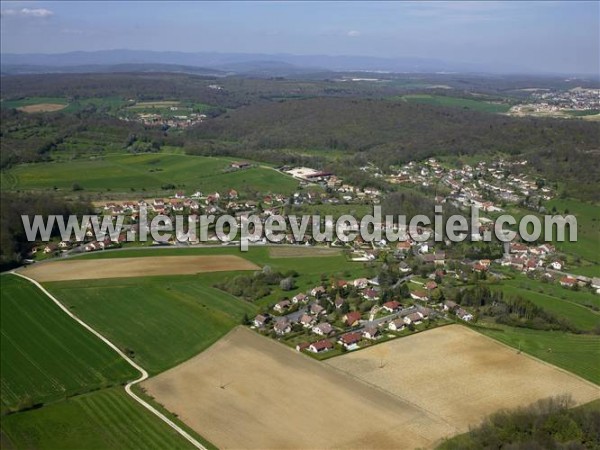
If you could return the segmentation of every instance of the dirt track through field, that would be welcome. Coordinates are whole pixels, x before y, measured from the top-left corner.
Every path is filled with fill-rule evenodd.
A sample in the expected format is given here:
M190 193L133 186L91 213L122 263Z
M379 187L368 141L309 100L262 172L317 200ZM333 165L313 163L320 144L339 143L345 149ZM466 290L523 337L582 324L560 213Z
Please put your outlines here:
M187 424L221 449L323 449L328 448L369 449L412 449L418 447L431 447L434 441L443 436L452 434L456 431L434 415L357 380L248 329L239 327L217 343L196 357L142 384L150 394Z
M579 404L600 398L600 388L560 369L541 362L460 325L450 325L396 340L367 349L328 360L327 364L351 374L364 381L377 386L395 396L437 413L461 431L467 431L469 426L478 424L484 417L500 409L528 405L540 399L561 394L569 394Z
M188 275L209 272L225 271L256 270L261 268L251 262L235 255L207 255L203 256L166 256L131 258L122 258L83 260L73 259L65 261L55 261L31 265L19 270L19 272L40 282L111 278L121 278L166 275Z

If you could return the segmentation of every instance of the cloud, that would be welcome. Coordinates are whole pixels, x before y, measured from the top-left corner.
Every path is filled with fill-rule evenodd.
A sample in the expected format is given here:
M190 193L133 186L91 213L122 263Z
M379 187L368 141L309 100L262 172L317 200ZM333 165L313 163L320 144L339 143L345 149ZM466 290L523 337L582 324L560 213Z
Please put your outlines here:
M361 33L359 31L355 30L351 30L347 32L347 36L352 37L357 37L361 35Z
M43 8L37 8L33 9L29 8L23 8L21 9L6 9L1 11L1 15L4 16L30 17L39 18L44 18L52 16L54 13L50 10Z

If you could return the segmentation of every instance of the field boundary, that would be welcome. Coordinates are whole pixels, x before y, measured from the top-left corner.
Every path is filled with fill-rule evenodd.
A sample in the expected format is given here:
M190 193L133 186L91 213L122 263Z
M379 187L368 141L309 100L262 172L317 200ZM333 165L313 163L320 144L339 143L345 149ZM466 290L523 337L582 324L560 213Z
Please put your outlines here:
M127 383L125 387L126 393L137 402L160 419L195 447L200 450L209 450L183 429L154 407L141 398L132 391L132 387L146 380L149 376L146 370L132 360L126 355L113 343L85 322L79 318L69 310L37 281L19 273L12 271L13 274L22 278L30 282L42 291L48 297L64 312L70 317L102 341L112 349L128 363L140 373L140 377Z

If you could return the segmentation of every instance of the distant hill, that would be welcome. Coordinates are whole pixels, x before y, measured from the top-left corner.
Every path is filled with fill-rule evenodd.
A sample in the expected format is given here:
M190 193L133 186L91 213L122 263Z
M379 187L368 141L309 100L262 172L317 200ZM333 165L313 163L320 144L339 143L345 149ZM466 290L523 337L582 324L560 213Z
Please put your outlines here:
M133 73L137 72L182 73L205 76L218 77L230 74L221 70L192 66L188 66L173 64L145 63L123 63L121 64L93 64L66 66L46 65L14 64L2 64L1 71L2 75L37 74L60 73Z
M496 67L478 64L445 61L428 58L412 57L388 58L344 55L340 56L322 55L311 55L197 52L193 53L169 51L165 52L129 50L106 50L102 51L86 52L81 51L55 54L15 54L7 53L2 55L2 72L7 73L29 73L89 71L94 66L103 67L104 71L126 64L155 64L205 68L220 71L232 71L238 74L255 74L286 75L311 71L354 71L427 73L446 72L474 72L489 73L532 72L526 68L501 66Z

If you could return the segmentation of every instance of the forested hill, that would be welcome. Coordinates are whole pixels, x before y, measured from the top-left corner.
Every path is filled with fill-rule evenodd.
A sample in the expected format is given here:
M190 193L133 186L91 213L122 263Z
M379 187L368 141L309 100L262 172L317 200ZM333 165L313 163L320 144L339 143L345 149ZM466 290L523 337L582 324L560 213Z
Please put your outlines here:
M229 151L240 156L259 158L263 157L279 162L286 162L287 154L271 151L275 149L321 150L325 153L333 151L347 153L364 152L368 159L383 168L391 164L438 155L469 155L499 152L515 155L524 155L549 178L575 180L583 184L600 182L600 164L592 164L600 160L599 150L600 127L595 123L581 121L532 118L517 118L458 108L450 108L388 100L332 98L309 99L257 103L237 109L208 122L189 132L187 145L191 152Z

